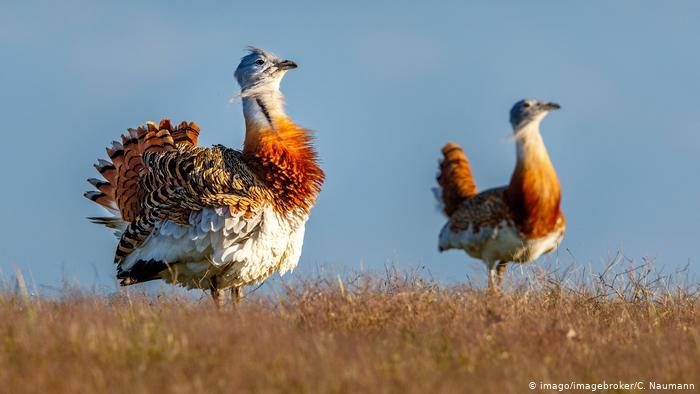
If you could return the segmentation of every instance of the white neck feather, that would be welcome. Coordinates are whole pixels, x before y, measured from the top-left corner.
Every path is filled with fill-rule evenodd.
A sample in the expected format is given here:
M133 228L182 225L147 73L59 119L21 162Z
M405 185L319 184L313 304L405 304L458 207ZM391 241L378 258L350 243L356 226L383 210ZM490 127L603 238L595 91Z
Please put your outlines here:
M540 132L540 124L545 115L543 114L537 117L530 122L515 130L514 137L516 140L516 151L518 162L527 161L535 159L543 159L549 162L549 157Z
M252 127L256 129L275 128L274 121L277 119L286 117L284 105L284 97L279 90L270 89L249 94L243 96L243 111L247 126Z
M257 85L252 85L247 87L241 92L240 96L243 102L243 110L247 128L250 131L275 128L275 119L286 118L284 103L284 97L280 90L280 84L284 73L279 73L276 78L268 80Z

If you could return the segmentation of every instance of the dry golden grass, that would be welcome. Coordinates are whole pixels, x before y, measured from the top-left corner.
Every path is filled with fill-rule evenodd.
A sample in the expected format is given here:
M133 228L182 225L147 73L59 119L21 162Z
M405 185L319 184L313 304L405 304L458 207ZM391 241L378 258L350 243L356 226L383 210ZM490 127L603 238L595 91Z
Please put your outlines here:
M391 272L383 277L362 275L346 279L319 279L287 286L282 292L248 297L239 307L218 311L209 302L174 297L151 298L122 293L108 297L86 294L66 294L57 299L33 298L21 292L6 291L0 298L0 391L13 393L280 392L300 393L417 392L529 393L528 382L579 383L651 381L700 384L700 326L698 297L693 285L670 283L644 266L621 274L604 273L594 280L575 279L571 273L541 273L514 285L500 296L465 286L441 287L412 275Z

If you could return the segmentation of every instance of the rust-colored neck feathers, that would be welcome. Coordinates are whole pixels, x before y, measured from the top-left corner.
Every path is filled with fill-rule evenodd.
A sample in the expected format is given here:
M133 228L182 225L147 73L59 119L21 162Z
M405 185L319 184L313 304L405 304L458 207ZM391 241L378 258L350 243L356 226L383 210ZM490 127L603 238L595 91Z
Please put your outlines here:
M519 131L516 135L517 141L517 163L507 191L507 201L513 213L515 221L522 233L528 238L533 239L545 236L556 229L561 223L563 217L560 207L560 185L555 171L549 158L537 125L533 125L532 129Z
M443 147L442 152L444 157L440 164L440 173L437 179L440 186L444 212L449 217L456 211L461 203L468 198L477 194L477 188L473 180L469 161L460 146L454 143L448 143Z
M259 127L255 124L247 122L247 130L243 153L249 168L273 190L275 208L281 211L289 211L300 208L308 212L314 203L317 195L324 180L324 174L317 162L317 155L312 145L313 138L308 130L301 128L285 117L274 117L268 126Z

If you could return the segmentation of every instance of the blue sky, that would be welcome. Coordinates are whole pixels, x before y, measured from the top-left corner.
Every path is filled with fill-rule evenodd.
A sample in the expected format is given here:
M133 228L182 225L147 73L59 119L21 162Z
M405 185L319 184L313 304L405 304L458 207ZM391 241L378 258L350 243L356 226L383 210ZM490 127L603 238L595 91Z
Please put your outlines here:
M543 135L561 181L568 228L560 253L562 261L599 268L620 250L633 259L652 258L669 270L695 264L700 256L700 181L700 119L698 111L700 84L700 6L697 2L605 1L571 2L552 1L450 2L397 5L389 1L309 3L301 1L231 2L22 2L0 4L0 105L3 122L3 190L0 194L0 268L7 275L19 267L41 285L55 286L65 277L86 284L114 286L112 258L116 241L109 232L83 219L101 211L82 196L96 158L104 156L104 147L128 127L164 117L198 122L202 128L201 143L239 147L244 137L240 103L228 103L237 90L232 74L247 45L259 46L300 64L282 83L290 114L301 124L316 131L317 145L328 178L307 228L304 252L297 272L310 273L321 265L334 272L381 268L388 262L404 267L425 266L434 277L446 283L485 277L482 264L459 252L437 253L437 235L444 221L431 195L440 147L449 140L461 143L470 157L478 186L483 189L507 183L514 163L514 147L509 138L508 109L524 96L560 102L562 109L543 122Z

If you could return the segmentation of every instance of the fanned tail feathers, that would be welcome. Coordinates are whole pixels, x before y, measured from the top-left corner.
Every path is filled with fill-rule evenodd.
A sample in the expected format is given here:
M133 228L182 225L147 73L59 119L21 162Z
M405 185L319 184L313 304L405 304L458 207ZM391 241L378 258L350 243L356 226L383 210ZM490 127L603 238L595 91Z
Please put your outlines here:
M120 217L114 216L111 217L88 217L87 219L91 221L92 223L104 225L105 227L116 230L113 232L119 239L128 226L128 222L123 221Z
M444 159L440 161L440 170L437 180L441 190L435 195L441 199L443 212L449 217L459 206L464 200L477 194L477 188L473 179L469 162L461 147L454 143L448 143L443 147L442 151Z
M105 180L91 178L87 180L96 190L88 191L83 195L116 215L112 217L92 217L88 218L94 223L101 224L114 229L119 236L127 229L128 224L136 220L141 208L142 191L140 187L140 181L141 175L144 170L143 155L149 152L157 152L175 149L176 144L183 144L196 145L199 133L199 127L194 123L183 122L174 128L169 120L163 118L158 125L151 122L136 129L129 129L127 134L121 136L121 142L115 140L106 150L110 161L99 159L95 167Z

